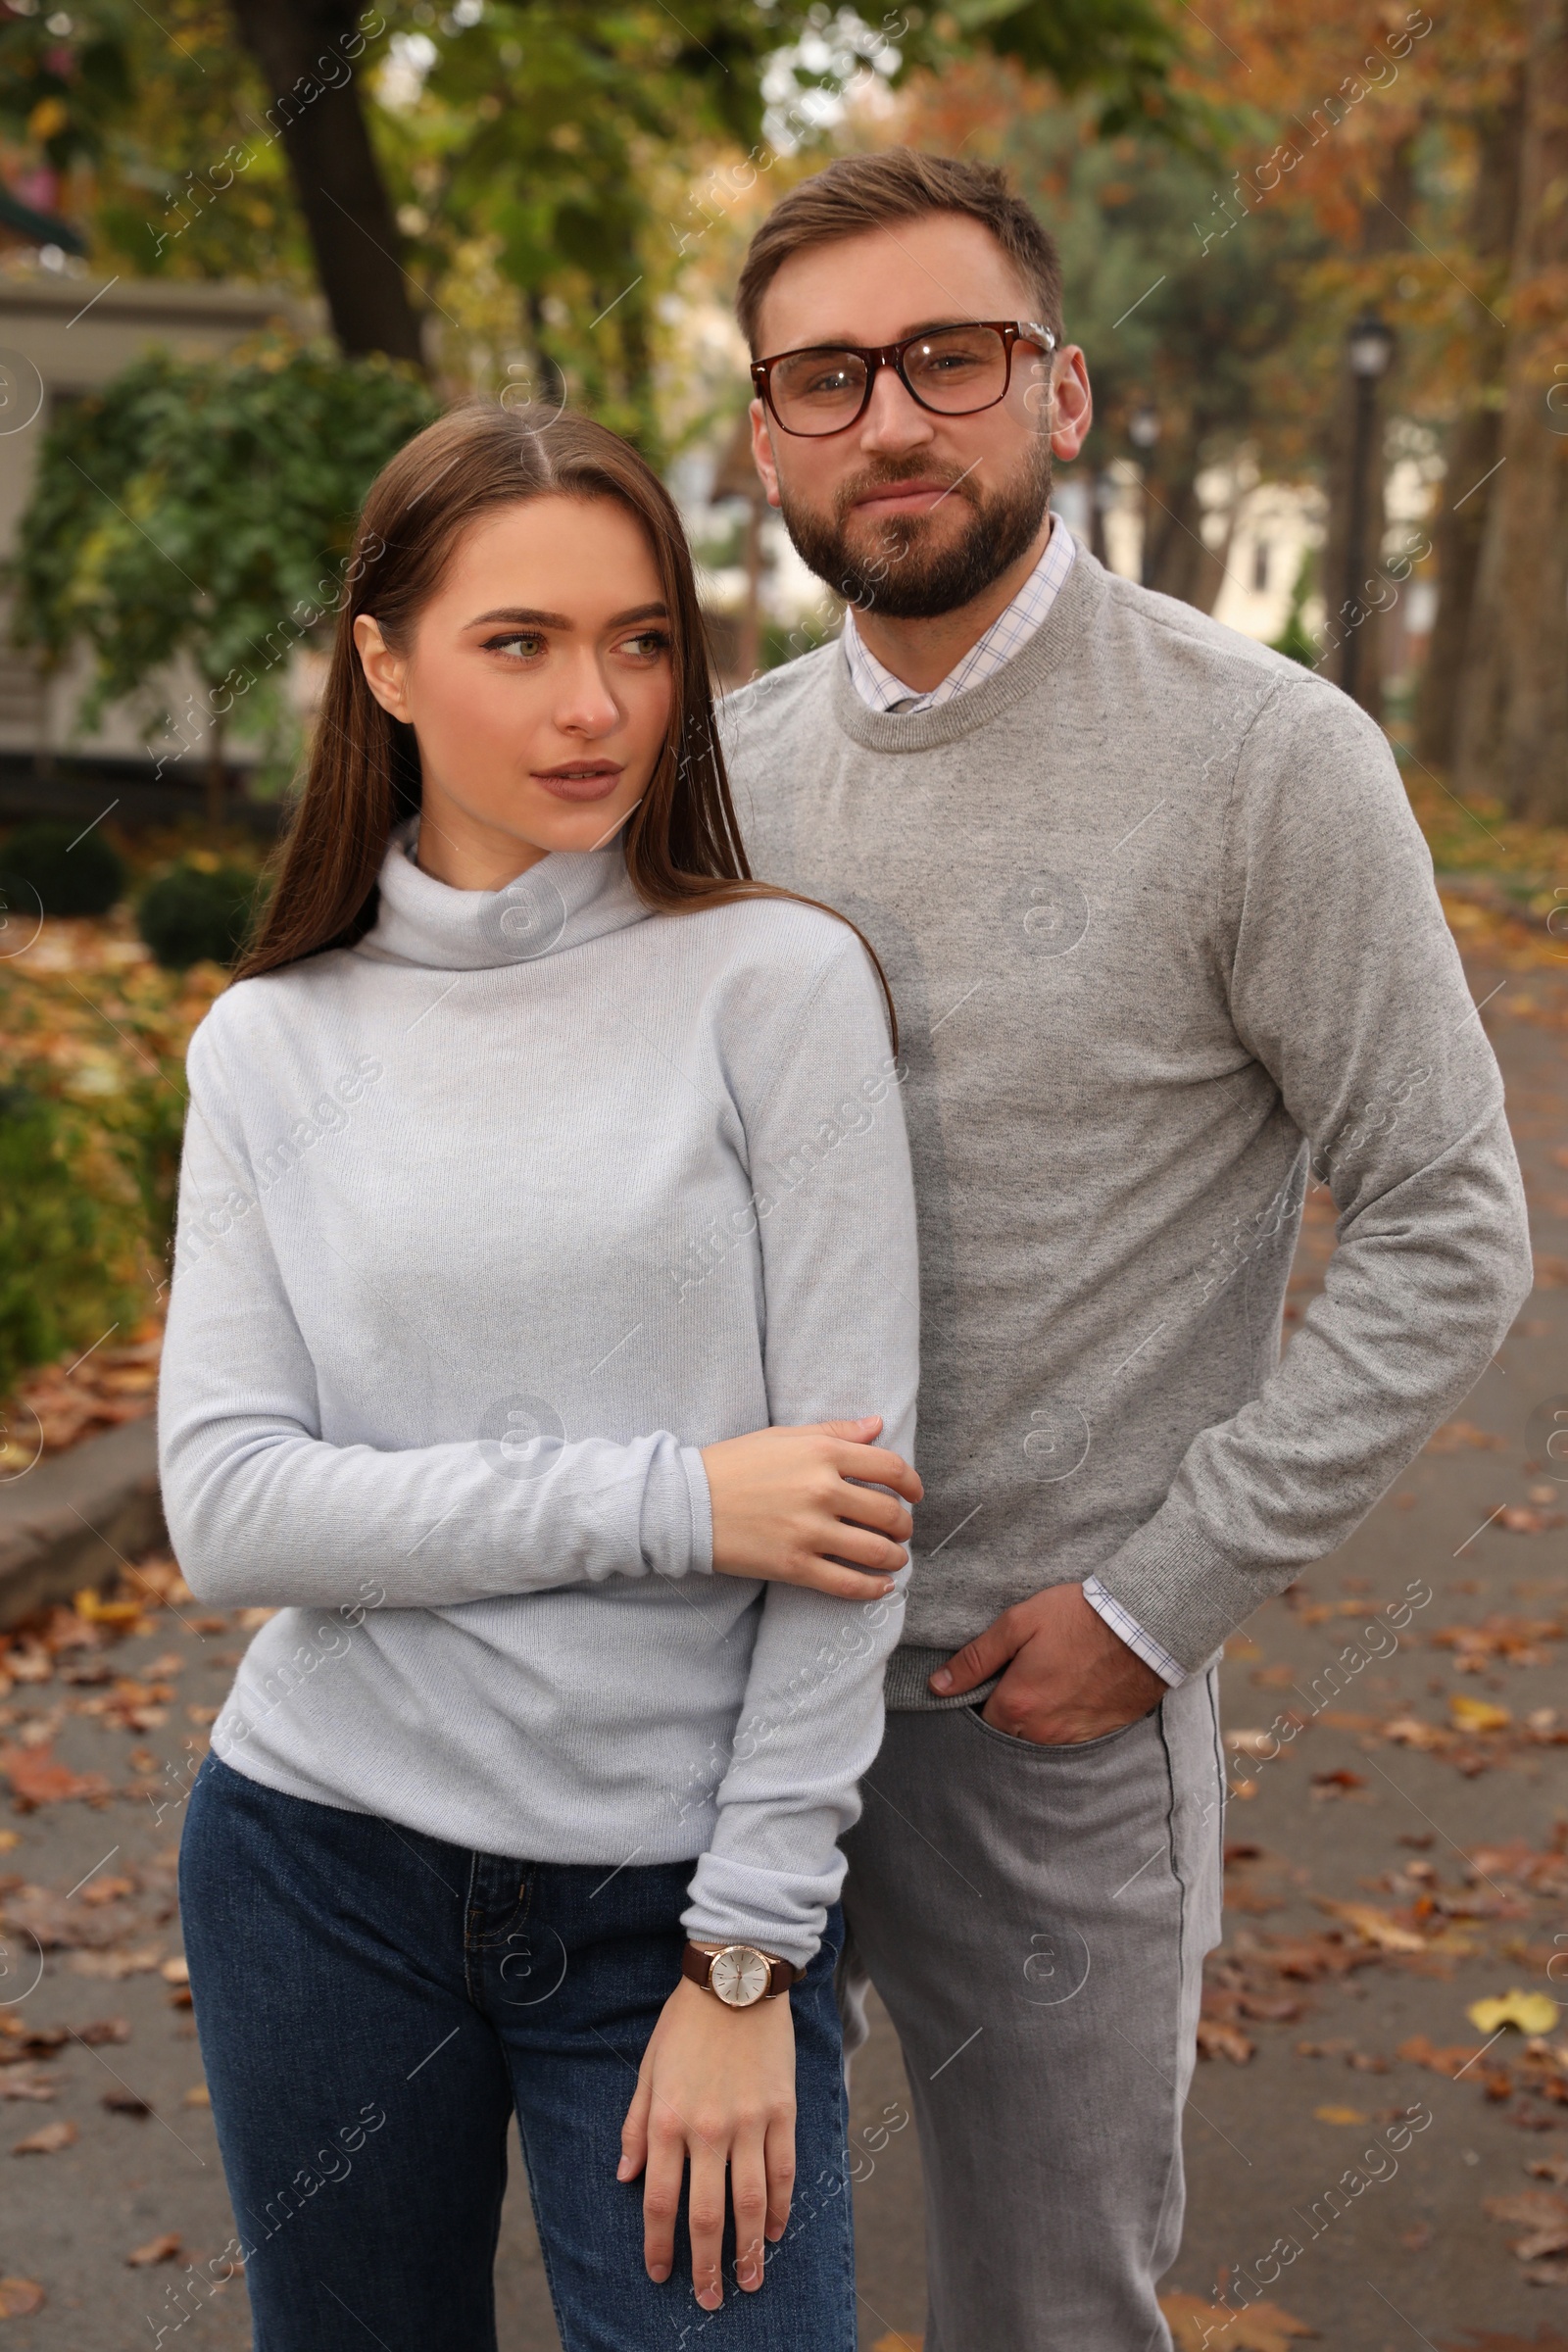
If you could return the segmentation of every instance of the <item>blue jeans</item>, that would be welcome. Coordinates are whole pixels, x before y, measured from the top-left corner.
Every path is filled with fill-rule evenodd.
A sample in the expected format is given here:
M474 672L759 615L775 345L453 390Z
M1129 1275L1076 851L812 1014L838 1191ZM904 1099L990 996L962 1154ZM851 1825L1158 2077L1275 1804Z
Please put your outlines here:
M379 1819L276 1793L208 1755L192 1788L179 1856L180 1899L199 2036L253 2314L255 2352L327 2352L377 2340L390 2352L496 2352L492 2272L506 2178L506 2132L514 2105L558 2327L569 2352L855 2352L856 2328L845 2092L833 1976L843 1926L835 1911L819 1954L791 1995L797 2046L798 2185L790 2224L754 2294L736 2288L732 2222L726 2234L723 2306L710 2315L695 2302L683 2214L670 2279L653 2284L642 2262L642 2181L616 2182L620 2129L645 2045L679 1974L689 1863L627 1868L531 1863L464 1849Z

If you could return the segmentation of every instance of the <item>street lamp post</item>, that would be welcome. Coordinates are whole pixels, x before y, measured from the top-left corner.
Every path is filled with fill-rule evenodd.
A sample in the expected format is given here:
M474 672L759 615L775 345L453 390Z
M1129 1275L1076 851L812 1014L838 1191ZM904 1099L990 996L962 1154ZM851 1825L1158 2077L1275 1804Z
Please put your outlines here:
M1344 574L1345 599L1341 615L1348 625L1342 642L1340 686L1356 700L1360 679L1360 629L1354 615L1365 564L1370 471L1378 402L1378 384L1390 366L1395 342L1393 331L1378 314L1367 310L1352 321L1347 337L1347 357L1354 387L1354 415Z
M1149 476L1152 454L1161 434L1161 420L1157 410L1146 399L1133 413L1128 423L1129 436L1140 453L1143 478L1143 528L1140 564L1141 584L1151 585L1152 536L1152 501Z

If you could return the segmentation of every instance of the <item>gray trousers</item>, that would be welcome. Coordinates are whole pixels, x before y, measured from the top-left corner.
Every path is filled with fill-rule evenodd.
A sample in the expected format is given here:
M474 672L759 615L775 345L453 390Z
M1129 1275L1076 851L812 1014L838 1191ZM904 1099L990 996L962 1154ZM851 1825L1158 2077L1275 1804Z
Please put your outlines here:
M910 2088L924 2173L929 2304L925 2352L1170 2352L1154 2287L1177 2254L1184 2216L1181 2116L1195 2061L1202 1956L1220 1940L1223 1779L1214 1672L1172 1690L1153 1712L1114 1734L1077 1746L1038 1746L984 1725L975 1707L889 1714L885 1743L864 1785L863 1815L846 1838L848 1940L839 1978L849 2049L864 2040L864 1984L873 1983L897 2028Z

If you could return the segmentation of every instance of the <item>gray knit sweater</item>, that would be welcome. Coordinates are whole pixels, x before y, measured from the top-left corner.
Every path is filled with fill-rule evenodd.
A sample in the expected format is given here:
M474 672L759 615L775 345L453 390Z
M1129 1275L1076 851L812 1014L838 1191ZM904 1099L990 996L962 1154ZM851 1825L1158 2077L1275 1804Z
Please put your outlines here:
M503 1855L604 1867L695 1859L687 1931L808 1960L843 1875L836 1844L882 1734L881 1675L903 1609L714 1575L704 1446L767 1425L880 1412L889 1444L910 1456L917 1363L915 1227L900 1093L879 988L854 932L828 914L778 901L655 916L634 896L619 850L550 856L499 893L452 890L409 861L404 831L382 864L378 921L360 946L233 986L192 1038L176 1262L160 1396L161 1462L170 1531L185 1577L203 1601L280 1606L252 1642L212 1738L217 1754L269 1787Z
M1435 893L1430 858L1382 732L1337 689L1185 606L1109 574L1083 546L1039 633L983 685L918 715L874 712L857 697L837 645L768 673L725 702L720 718L743 829L756 870L837 906L865 930L891 977L911 1073L905 1095L917 1190L922 1277L921 1505L906 1627L889 1677L889 1705L931 1705L925 1673L1004 1608L1044 1586L1094 1575L1184 1667L1200 1666L1261 1599L1342 1542L1488 1365L1531 1284L1526 1213L1497 1070ZM1333 1188L1340 1243L1327 1285L1280 1362L1281 1304L1310 1165Z

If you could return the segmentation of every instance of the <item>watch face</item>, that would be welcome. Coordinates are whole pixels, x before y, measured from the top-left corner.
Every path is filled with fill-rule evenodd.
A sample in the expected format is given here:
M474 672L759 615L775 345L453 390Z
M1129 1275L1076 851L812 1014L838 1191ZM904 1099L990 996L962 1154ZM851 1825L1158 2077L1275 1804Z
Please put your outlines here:
M709 1982L712 1990L726 2005L738 2008L748 2007L767 1994L771 1979L771 1967L764 1955L751 1947L736 1945L725 1948L712 1959Z

